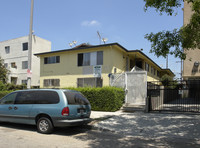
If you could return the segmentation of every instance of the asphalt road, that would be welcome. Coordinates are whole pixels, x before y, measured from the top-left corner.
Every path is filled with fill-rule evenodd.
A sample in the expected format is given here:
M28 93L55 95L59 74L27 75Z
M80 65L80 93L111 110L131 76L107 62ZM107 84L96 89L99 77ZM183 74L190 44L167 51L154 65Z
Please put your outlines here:
M182 148L191 147L193 148L200 147L200 143L194 143L194 139L196 141L200 140L189 137L183 137L179 136L175 138L171 136L162 137L158 138L154 135L154 136L150 133L142 134L145 132L141 130L141 126L136 129L133 126L130 130L131 134L125 134L129 131L120 133L121 132L116 132L111 130L107 130L96 127L90 125L77 127L61 128L56 128L53 134L46 135L38 133L35 126L17 124L5 123L0 123L0 148L70 148L82 148L86 147L97 148L110 148L115 147L113 148L124 147L141 147L139 148L146 147L157 147L162 148L169 147ZM192 136L198 138L197 134ZM193 133L198 134L199 130ZM134 116L134 121L138 120ZM107 122L108 122L114 118L110 118ZM141 132L141 134L136 134L137 132ZM160 119L160 114L157 118ZM199 123L200 121L194 120ZM176 130L181 130L180 128ZM103 124L106 126L106 123Z

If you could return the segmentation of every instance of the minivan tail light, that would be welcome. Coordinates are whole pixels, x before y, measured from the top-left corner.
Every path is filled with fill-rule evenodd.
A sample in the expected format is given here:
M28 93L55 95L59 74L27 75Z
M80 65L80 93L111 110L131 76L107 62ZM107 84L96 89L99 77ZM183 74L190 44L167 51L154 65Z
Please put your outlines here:
M70 108L67 107L63 108L62 112L62 116L68 116L69 114L69 109Z

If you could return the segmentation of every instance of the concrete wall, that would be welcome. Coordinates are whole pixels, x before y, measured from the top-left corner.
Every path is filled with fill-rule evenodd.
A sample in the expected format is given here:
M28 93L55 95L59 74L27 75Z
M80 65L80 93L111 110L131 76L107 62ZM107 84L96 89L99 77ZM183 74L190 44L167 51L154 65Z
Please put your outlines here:
M200 67L199 65L195 66L195 62L200 62L200 50L198 49L193 50L186 51L184 52L188 55L187 56L186 60L184 60L183 65L183 77L184 79L188 79L192 78L192 79L196 78L200 79ZM192 16L192 11L190 6L186 1L184 4L184 25L188 24L190 22L191 14Z
M8 82L11 83L11 77L16 77L17 79L17 83L15 84L22 84L22 80L27 80L27 69L22 69L22 61L28 61L28 50L23 51L22 49L23 47L23 43L29 42L28 41L28 36L24 36L19 38L8 40L0 42L0 55L3 60L4 58L4 63L7 63L8 65L8 69L10 72L8 76ZM32 76L31 85L34 86L39 86L40 70L40 59L37 57L33 55L34 54L40 52L44 52L51 51L51 42L41 38L37 37L38 36L33 36L33 39L32 44L33 42L32 50L32 74L33 72ZM10 53L8 54L5 53L5 46L10 46ZM17 67L16 68L12 68L11 65L12 62L15 62Z

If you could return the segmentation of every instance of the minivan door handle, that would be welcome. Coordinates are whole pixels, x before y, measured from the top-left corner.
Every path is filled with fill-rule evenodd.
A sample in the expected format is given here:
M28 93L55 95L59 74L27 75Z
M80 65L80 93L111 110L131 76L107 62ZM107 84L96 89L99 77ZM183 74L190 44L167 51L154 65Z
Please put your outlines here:
M13 107L8 107L9 110L13 109L11 108Z
M14 110L17 110L19 108L15 107L14 106Z

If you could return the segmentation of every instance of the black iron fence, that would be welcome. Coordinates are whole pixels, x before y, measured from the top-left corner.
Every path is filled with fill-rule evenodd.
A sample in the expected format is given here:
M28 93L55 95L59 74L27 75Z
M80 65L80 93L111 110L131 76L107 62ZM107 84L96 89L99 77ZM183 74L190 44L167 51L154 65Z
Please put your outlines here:
M192 80L188 81L177 81L169 82L169 85L167 85L163 86L161 82L152 82L148 83L147 92L148 110L151 111L166 111L195 112L200 112L200 80Z

